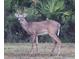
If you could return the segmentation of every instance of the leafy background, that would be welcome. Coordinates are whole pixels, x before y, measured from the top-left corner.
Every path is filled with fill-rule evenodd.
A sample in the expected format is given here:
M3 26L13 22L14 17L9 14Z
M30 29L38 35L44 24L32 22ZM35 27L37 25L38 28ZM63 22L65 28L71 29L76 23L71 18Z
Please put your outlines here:
M15 13L17 9L24 10L25 10L25 13L28 13L27 19L29 19L26 21L30 22L28 21L42 21L47 19L45 18L50 18L48 19L59 21L57 22L61 23L61 30L59 38L60 37L63 43L64 42L75 42L75 0L4 0L4 13L5 11L4 16L5 16L4 19L4 21L5 19L4 24L5 22L4 27L5 28L4 31L5 36L4 39L5 37L4 41L7 42L18 42L16 43L21 42L30 42L31 40L30 35L26 32L24 31L20 25L20 24L16 18L15 19L14 13ZM51 38L47 35L42 35L44 36L39 36L39 42L51 42Z

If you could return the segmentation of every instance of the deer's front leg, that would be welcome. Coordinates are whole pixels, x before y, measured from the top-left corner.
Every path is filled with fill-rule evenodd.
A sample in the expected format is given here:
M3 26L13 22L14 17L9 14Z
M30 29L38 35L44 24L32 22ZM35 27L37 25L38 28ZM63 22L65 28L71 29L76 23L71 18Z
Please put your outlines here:
M38 36L36 36L36 51L38 54Z
M32 43L31 54L34 54L35 44L35 40L36 36L35 35L31 35L32 41Z

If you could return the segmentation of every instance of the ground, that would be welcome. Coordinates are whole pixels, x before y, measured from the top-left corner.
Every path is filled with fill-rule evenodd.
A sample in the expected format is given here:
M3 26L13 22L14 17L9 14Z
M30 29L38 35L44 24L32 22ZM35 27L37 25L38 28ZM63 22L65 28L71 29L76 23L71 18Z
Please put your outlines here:
M52 55L50 54L52 53L50 53L53 47L53 44L51 43L39 43L38 48L39 46L39 53L41 54L34 55L30 54L32 55L28 54L28 50L29 52L31 48L31 44L29 43L5 43L4 50L4 59L75 59L75 44L73 43L63 43L62 45L61 52L60 56Z

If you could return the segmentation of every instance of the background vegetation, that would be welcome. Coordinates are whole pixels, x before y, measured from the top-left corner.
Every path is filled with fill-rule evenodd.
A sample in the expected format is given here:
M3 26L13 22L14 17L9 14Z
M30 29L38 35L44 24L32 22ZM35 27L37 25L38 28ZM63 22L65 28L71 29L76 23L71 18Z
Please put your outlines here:
M55 20L61 23L61 28L60 37L63 43L64 42L75 42L75 0L4 0L4 13L5 11L4 17L5 15L4 19L5 21L4 20L5 25L4 23L5 27L4 25L5 30L4 28L5 40L3 41L8 42L30 42L31 38L30 39L30 35L29 35L23 30L18 21L15 17L14 14L16 12L17 8L21 9L21 10L25 9L25 12L28 13L27 21L41 21L45 20L48 16L49 19ZM47 35L43 35L45 36L39 36L39 42L51 42L51 38Z

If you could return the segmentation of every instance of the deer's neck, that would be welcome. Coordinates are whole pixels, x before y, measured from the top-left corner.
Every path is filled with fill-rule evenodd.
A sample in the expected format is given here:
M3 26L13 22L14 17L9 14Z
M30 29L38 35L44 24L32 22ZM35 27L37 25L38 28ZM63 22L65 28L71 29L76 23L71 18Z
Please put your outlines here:
M25 31L26 30L28 29L28 23L25 18L20 18L19 20L21 25Z

